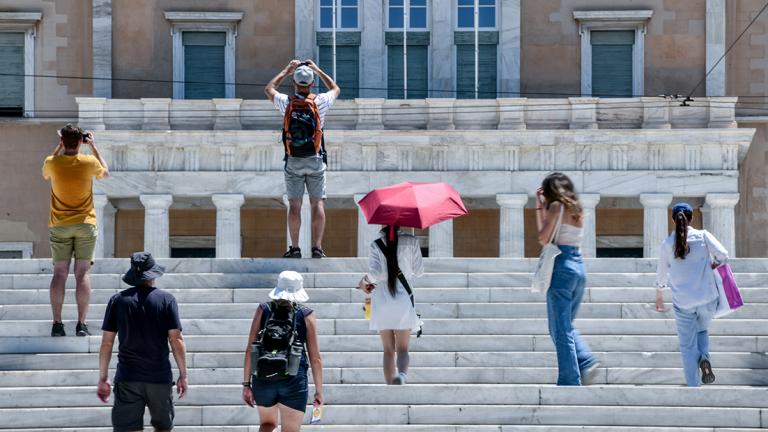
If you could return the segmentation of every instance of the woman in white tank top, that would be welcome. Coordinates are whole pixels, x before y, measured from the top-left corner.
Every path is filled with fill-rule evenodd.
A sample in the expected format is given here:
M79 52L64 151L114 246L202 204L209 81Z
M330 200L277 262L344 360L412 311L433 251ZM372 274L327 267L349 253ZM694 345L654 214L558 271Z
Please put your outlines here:
M572 182L565 174L555 172L546 177L537 193L537 206L536 211L539 243L543 246L549 242L556 231L554 242L562 252L556 259L550 287L547 292L547 304L549 331L556 349L558 364L558 385L567 385L576 386L591 383L596 376L598 361L573 325L581 302L586 282L586 273L580 250L583 233L582 223L582 208Z

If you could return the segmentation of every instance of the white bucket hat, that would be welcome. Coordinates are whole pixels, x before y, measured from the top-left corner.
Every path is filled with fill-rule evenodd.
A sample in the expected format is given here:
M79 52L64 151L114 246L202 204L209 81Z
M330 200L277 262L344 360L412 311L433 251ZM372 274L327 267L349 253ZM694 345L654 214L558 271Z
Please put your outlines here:
M298 303L302 303L308 301L309 297L303 286L303 277L298 272L292 271L282 271L278 277L277 286L269 293L269 297L274 300L285 300Z

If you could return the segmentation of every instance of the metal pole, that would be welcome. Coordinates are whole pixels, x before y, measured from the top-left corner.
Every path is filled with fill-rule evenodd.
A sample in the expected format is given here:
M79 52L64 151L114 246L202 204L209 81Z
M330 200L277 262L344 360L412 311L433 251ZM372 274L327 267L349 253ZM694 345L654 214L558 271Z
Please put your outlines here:
M332 4L332 77L335 82L337 78L336 75L336 38L337 16L337 2L341 0L334 0Z
M475 0L474 3L474 91L475 99L478 99L479 87L479 0Z
M407 70L408 72L407 61L407 34L408 22L409 0L404 0L403 27L403 77L404 81L403 85L404 95L404 99L408 99Z

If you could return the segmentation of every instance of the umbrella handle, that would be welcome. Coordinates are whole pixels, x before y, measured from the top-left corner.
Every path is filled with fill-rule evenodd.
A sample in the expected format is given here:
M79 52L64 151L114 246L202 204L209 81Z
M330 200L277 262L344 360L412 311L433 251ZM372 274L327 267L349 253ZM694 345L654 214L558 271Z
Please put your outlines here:
M390 225L389 234L389 240L390 242L394 241L395 233L395 227L394 225Z

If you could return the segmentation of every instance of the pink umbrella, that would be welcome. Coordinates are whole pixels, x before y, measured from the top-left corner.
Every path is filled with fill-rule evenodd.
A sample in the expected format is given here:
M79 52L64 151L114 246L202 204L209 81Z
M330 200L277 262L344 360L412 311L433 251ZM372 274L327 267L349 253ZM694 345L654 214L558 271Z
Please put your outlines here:
M408 227L423 229L440 222L458 217L468 213L457 191L447 183L421 183L406 182L373 190L362 199L358 203L369 224L377 224Z

